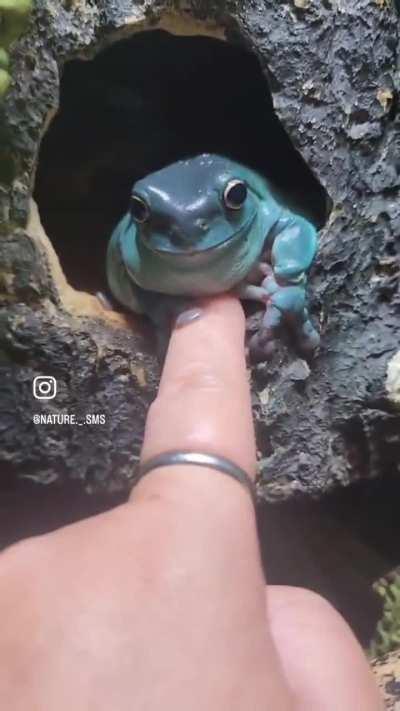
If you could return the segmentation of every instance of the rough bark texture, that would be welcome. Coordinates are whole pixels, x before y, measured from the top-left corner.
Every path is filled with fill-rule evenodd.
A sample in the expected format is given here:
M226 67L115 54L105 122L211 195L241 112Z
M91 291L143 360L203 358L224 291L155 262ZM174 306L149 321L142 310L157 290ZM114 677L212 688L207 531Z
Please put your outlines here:
M389 654L384 657L373 662L373 669L385 703L385 709L388 711L397 711L400 706L400 653L397 651Z
M292 140L333 201L330 218L322 233L319 257L311 278L313 315L321 325L322 343L319 355L308 365L283 346L271 364L254 366L254 404L262 463L260 494L268 499L287 498L300 492L315 496L359 479L399 473L400 450L399 371L398 367L400 299L399 277L400 187L399 122L397 107L398 20L393 7L384 0L327 0L278 2L274 0L193 1L180 8L177 3L120 0L96 2L38 0L27 36L13 49L13 84L0 115L1 155L0 322L0 462L7 476L28 476L44 483L76 477L89 487L104 486L107 490L126 486L134 472L147 406L155 392L158 370L141 333L120 316L105 313L91 297L77 294L66 284L52 249L33 211L26 227L40 140L58 105L59 69L64 62L79 55L90 57L101 47L137 30L159 25L187 34L196 32L239 39L257 54L268 76L275 110ZM106 414L106 423L98 426L34 425L33 413L61 411ZM56 376L60 388L56 400L40 404L32 398L32 377L43 374Z

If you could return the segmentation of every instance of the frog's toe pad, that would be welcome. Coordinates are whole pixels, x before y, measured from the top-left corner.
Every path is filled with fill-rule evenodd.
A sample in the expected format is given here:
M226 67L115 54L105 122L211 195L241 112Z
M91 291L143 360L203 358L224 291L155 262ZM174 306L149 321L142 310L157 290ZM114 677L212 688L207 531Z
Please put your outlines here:
M318 332L315 328L311 326L310 328L304 329L298 340L298 346L304 354L312 354L316 351L320 344L320 336Z
M275 339L265 332L262 328L260 331L251 337L248 345L248 349L251 359L256 362L268 360L272 357L276 349L277 343Z

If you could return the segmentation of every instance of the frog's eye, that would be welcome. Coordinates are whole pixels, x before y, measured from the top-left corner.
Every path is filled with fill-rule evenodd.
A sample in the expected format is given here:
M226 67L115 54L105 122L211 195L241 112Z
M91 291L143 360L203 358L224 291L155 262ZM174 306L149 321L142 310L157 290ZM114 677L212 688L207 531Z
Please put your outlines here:
M247 195L247 186L245 182L237 179L233 179L228 182L225 188L223 195L225 204L229 209L236 210L240 209L243 205L246 199Z
M145 222L149 219L150 215L150 210L146 202L138 195L132 194L130 201L130 211L133 218L137 223L141 224Z

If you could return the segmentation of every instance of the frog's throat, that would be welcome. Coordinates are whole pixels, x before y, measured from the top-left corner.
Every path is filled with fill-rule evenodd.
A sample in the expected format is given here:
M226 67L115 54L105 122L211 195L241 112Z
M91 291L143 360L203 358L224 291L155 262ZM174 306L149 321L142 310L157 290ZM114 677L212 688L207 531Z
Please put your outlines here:
M165 258L169 260L174 259L191 259L199 255L207 255L207 254L219 251L231 246L242 238L247 235L252 227L257 215L257 211L255 211L241 227L236 231L232 233L218 244L205 248L178 251L152 248L147 242L141 241L145 249L155 254L161 258ZM140 234L138 239L141 239Z

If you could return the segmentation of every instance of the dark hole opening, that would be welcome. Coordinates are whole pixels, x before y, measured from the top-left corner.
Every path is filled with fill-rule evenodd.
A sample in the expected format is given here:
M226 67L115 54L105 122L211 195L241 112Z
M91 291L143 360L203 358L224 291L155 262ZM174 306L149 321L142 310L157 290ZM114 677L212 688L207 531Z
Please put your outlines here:
M57 252L69 282L76 288L92 292L107 291L105 272L105 256L107 244L114 226L127 208L132 184L144 175L185 156L206 152L225 154L257 169L267 177L293 208L308 216L319 227L325 222L327 209L326 193L289 139L273 110L268 84L257 58L243 47L207 37L174 36L164 31L147 31L117 43L101 52L91 61L74 60L65 65L60 88L60 108L42 142L36 179L35 194L43 225Z

